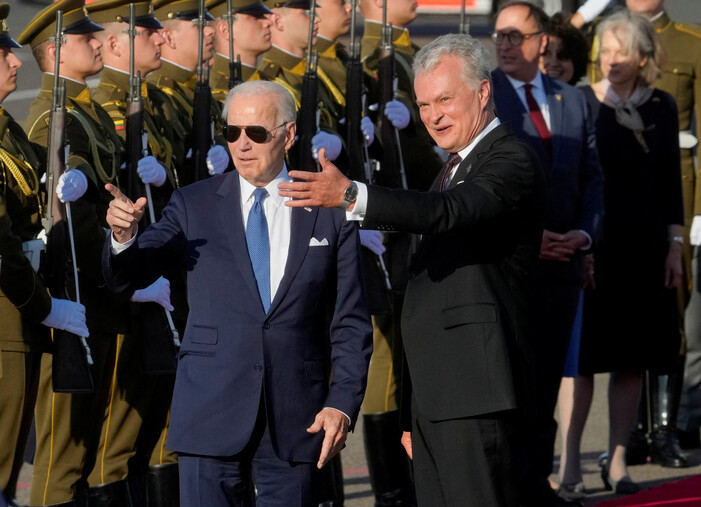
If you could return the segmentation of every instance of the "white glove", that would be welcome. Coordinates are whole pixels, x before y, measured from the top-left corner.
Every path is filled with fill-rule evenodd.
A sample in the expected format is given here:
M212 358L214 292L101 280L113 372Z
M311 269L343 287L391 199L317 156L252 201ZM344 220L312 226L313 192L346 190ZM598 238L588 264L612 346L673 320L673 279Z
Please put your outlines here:
M143 183L153 185L157 187L162 186L166 179L166 172L164 167L152 156L145 156L139 160L137 167L137 172Z
M365 146L369 146L373 143L374 139L374 125L372 121L368 116L364 116L361 120L360 128L363 134L364 138L364 142Z
M51 310L49 314L41 323L48 327L64 330L83 337L89 337L89 332L86 323L85 307L81 304L68 300L55 298L51 298Z
M136 290L131 297L131 302L154 302L159 304L168 311L173 311L174 309L170 302L170 282L162 276L149 286L143 289Z
M73 169L63 173L59 178L56 189L56 194L60 201L64 203L69 202L73 202L83 196L87 189L88 185L87 178L83 172L77 169Z
M208 152L206 159L209 174L212 176L222 174L227 169L230 160L228 151L222 146L218 145L214 145Z
M326 156L330 161L334 161L340 154L342 147L342 142L339 136L322 131L321 131L312 137L312 154L314 159L318 159L318 151L323 148L326 150Z
M385 105L384 114L390 121L395 128L399 129L403 129L409 124L411 117L409 109L404 104L398 100L392 100Z
M371 230L361 229L359 232L361 245L369 249L374 253L380 255L384 253L386 249L383 243L382 232L375 230Z
M690 244L694 246L701 246L701 215L695 215L692 222L690 230Z

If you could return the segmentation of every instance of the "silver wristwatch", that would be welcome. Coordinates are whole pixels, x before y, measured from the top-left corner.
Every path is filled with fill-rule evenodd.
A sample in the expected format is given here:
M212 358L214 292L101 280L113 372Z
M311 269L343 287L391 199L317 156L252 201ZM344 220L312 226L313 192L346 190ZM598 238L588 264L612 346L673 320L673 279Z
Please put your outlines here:
M358 193L358 189L357 184L352 180L349 187L345 191L344 196L344 200L337 206L342 209L346 209L353 203L357 200Z

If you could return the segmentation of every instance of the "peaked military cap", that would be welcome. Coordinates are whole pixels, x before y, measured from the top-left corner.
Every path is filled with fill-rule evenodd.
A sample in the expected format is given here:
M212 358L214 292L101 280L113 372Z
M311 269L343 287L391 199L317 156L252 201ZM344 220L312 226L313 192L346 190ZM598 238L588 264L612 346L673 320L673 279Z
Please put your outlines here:
M232 0L232 10L234 14L239 13L250 15L267 14L273 13L265 5L262 0ZM218 18L227 15L227 0L207 0L206 5L208 10L213 17Z
M264 3L269 9L276 8L286 7L291 8L305 9L307 10L311 9L311 0L264 0ZM315 5L318 7L318 4Z
M56 27L56 11L62 10L63 34L80 34L101 31L102 27L92 22L88 15L84 0L59 0L40 11L30 22L18 38L20 44L30 43L32 48L48 40L55 35Z
M153 3L155 17L161 21L172 19L187 20L193 20L198 18L199 14L199 0L154 0ZM205 15L206 19L211 21L215 18L205 10Z
M129 23L130 9L130 3L135 3L135 25L139 27L157 29L163 28L161 23L154 17L151 1L130 2L130 0L96 0L98 1L88 2L87 9L93 21L102 24L112 22L120 22Z
M0 3L0 47L11 48L21 48L20 44L13 39L10 35L8 30L6 20L9 14L10 10L10 5L7 3Z

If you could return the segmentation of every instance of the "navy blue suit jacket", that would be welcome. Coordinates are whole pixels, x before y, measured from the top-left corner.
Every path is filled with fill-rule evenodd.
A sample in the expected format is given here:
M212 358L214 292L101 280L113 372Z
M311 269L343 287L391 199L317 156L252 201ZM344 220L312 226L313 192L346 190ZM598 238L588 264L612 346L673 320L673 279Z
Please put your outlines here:
M544 229L559 233L580 229L588 232L594 241L598 237L603 211L603 175L596 147L595 129L588 106L582 91L543 74L544 87L549 107L552 139L552 155L545 147L529 114L505 74L498 68L492 72L495 102L499 119L508 123L516 136L527 142L537 155L546 178L548 197ZM568 263L558 263L555 267L565 276L583 277L580 262Z
M363 398L372 343L372 325L364 298L357 225L345 221L344 211L295 208L292 212L290 246L284 275L267 315L264 313L248 253L240 204L239 174L235 171L175 191L159 222L146 229L135 244L115 257L106 247L103 263L107 281L118 292L148 285L174 263L187 269L187 287L190 312L180 352L172 404L168 447L174 451L207 456L231 456L241 451L250 440L263 392L271 438L280 459L314 463L318 458L324 433L310 436L305 430L324 406L344 411L354 423ZM312 237L328 246L309 246Z

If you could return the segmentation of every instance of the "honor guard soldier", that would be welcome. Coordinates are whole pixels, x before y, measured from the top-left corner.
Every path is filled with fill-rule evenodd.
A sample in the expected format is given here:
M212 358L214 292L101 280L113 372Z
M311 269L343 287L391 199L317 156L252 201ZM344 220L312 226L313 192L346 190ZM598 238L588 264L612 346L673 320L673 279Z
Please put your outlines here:
M105 196L105 183L116 183L124 152L123 142L116 132L111 117L91 97L85 79L101 71L100 43L92 34L103 29L90 20L82 0L61 0L40 11L17 39L31 45L35 58L44 74L41 92L32 104L25 125L29 139L43 145L50 144L50 154L64 151L50 134L51 120L57 108L66 111L65 140L68 171L63 175L62 200L71 203L76 249L76 268L80 272L79 287L85 302L93 364L90 369L93 386L57 393L56 372L65 369L57 342L54 337L53 357L45 354L42 358L36 414L37 448L34 464L30 500L32 505L50 505L61 503L84 505L88 500L88 478L94 466L109 393L118 342L127 330L130 297L114 295L105 285L100 264L102 246L105 241L104 218L109 201ZM128 502L126 481L118 481L92 494L104 499L105 493L119 502ZM158 291L150 287L129 296L145 302ZM60 37L55 37L58 10L62 13ZM65 106L54 100L55 95L62 96L65 86ZM60 78L50 74L57 68ZM57 59L59 50L66 51Z
M13 505L17 480L22 464L23 451L31 425L42 353L50 351L50 326L87 336L84 305L63 299L55 299L50 296L41 275L40 260L45 243L39 238L42 231L41 215L45 208L45 196L40 184L47 152L29 140L20 126L4 108L0 105L0 323L0 443L0 504L3 490L7 501ZM11 9L8 3L0 3L0 104L17 88L18 70L22 64L12 50L21 46L9 35L6 20Z
M284 86L293 96L299 114L305 100L302 93L305 71L310 67L306 55L316 47L319 19L315 19L310 27L311 0L266 0L265 4L273 11L271 31L272 48L263 54L257 70L250 80L259 80L274 81ZM347 170L348 162L347 154L343 153L342 131L342 121L345 115L345 98L343 93L320 67L316 66L313 70L319 83L316 101L310 101L308 105L316 104L319 115L317 133L313 136L311 144L313 153L317 153L321 148L325 148L327 157L332 160L343 170ZM309 47L309 36L312 31L311 47ZM299 161L293 160L293 165L297 166Z
M259 55L270 49L271 45L271 22L268 16L273 13L259 0L231 0L233 18L233 55L230 54L230 36L227 8L228 0L208 0L206 4L208 11L215 19L213 26L215 31L214 40L215 54L210 76L213 97L221 104L223 104L231 84L249 80L256 70ZM234 76L234 80L230 79L231 62L235 63L238 76Z
M199 57L202 56L204 67L208 66L208 61L214 55L213 47L214 29L209 25L214 19L205 9L203 22L201 48L198 21L201 1L196 0L157 0L153 2L154 15L162 24L161 34L165 41L161 48L161 67L147 76L147 81L155 85L170 98L172 106L180 113L172 119L178 137L170 141L185 148L183 163L186 168L182 171L180 185L186 185L196 180L193 154L190 148L193 144L192 133L202 129L212 130L212 125L194 125L193 118L195 111L195 92L198 76ZM230 158L224 146L214 145L207 155L209 175L220 174L230 165ZM209 123L215 122L213 134L218 134L223 128L221 117L221 109L216 101L210 100ZM219 143L223 145L224 141L220 138Z
M34 505L50 505L69 502L83 505L87 502L88 476L94 465L103 417L104 401L109 391L112 365L114 361L117 335L124 332L128 308L128 298L112 294L104 283L100 266L101 250L105 239L104 218L109 199L105 197L104 184L116 181L124 149L108 114L92 99L85 79L101 71L100 43L93 37L93 33L102 29L88 18L83 0L62 0L48 6L36 15L17 39L22 43L29 43L43 75L40 94L31 105L25 126L29 139L46 147L49 141L49 121L54 100L54 73L57 50L61 52L59 86L65 85L66 143L69 147L67 165L70 183L64 197L66 201L72 201L72 218L76 242L76 262L80 277L80 289L86 308L87 324L90 331L89 343L94 363L91 370L95 390L91 393L60 393L52 391L52 369L60 367L52 364L52 356L45 354L42 358L36 413L37 448L34 462L30 503ZM62 30L59 41L55 39L57 11L62 11ZM53 359L58 357L55 349Z
M106 500L112 498L110 485L127 478L133 505L145 504L148 489L148 504L155 507L176 505L178 496L177 456L165 449L166 424L174 380L175 362L173 357L171 368L154 370L150 355L153 351L159 356L174 357L173 347L144 348L145 341L152 342L158 338L148 332L151 323L143 324L144 320L157 323L162 319L162 309L144 311L143 303L134 302L131 309L131 332L120 341L108 406L109 417L104 424L95 466L89 478L92 503L98 494ZM131 21L131 8L129 0L100 0L87 6L92 20L105 29L94 35L102 43L101 52L104 65L98 85L93 92L93 97L109 114L119 135L128 142L136 139L136 154L127 153L127 164L121 182L124 187L131 189L129 179L138 177L142 183L150 185L154 215L158 219L174 188L178 188L178 175L169 138L172 132L166 117L158 112L170 101L153 85L143 80L147 75L161 66L160 49L164 41L159 32L163 25L154 17L150 1L134 2L134 34L130 33ZM172 273L161 281L167 291L168 281L171 286L171 300L177 300L174 318L182 332L187 313L184 277L179 273ZM143 107L135 110L136 103Z

